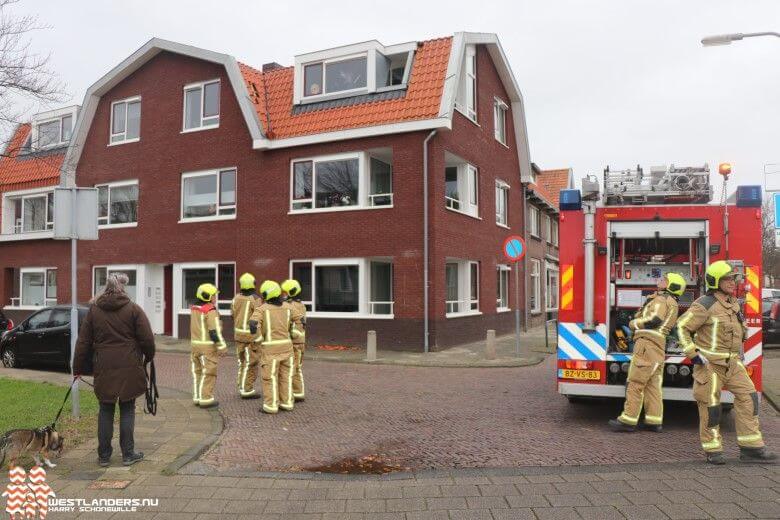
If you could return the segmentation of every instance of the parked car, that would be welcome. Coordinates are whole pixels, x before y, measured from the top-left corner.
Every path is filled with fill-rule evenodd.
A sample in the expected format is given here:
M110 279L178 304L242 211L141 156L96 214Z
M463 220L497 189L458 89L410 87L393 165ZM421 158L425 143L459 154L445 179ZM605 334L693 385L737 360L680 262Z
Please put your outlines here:
M762 322L763 344L780 344L780 298L764 298L762 301Z
M14 327L14 323L11 319L6 317L0 308L0 339L10 330Z
M61 367L68 368L70 364L70 319L71 305L61 305L59 306L47 307L36 312L9 331L0 340L0 356L3 366L10 368L18 368L30 364L56 365ZM88 308L84 306L78 306L79 325L86 315Z
M780 289L768 288L763 288L762 291L762 299L771 298L780 298Z

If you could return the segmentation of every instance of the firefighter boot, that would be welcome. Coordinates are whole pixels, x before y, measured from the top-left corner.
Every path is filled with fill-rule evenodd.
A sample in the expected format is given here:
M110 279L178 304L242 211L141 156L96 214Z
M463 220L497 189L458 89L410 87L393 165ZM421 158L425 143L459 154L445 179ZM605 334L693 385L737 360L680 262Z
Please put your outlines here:
M707 463L715 465L724 465L726 462L722 452L709 452L705 454Z
M303 401L305 398L305 391L304 378L302 370L302 365L304 353L303 345L294 345L293 396L295 401Z
M740 461L745 462L756 462L776 464L778 459L778 455L767 451L765 447L757 448L740 447Z
M616 419L611 419L613 420L609 420L608 424L612 431L619 432L635 432L637 427L630 425L626 424Z

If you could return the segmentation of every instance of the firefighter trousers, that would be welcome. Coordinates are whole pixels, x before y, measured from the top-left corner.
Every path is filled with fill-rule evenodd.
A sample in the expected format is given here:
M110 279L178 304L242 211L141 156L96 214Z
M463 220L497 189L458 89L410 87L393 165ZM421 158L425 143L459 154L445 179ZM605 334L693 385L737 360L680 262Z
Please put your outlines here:
M281 350L271 347L261 347L260 363L263 392L263 411L267 413L277 413L280 407L285 410L292 410L294 405L293 390L293 377L294 355L292 347L288 345L286 349Z
M236 355L238 362L238 375L237 384L240 397L244 398L256 395L255 384L257 378L259 365L260 361L259 346L253 342L236 342Z
M293 396L295 400L305 400L305 391L304 378L302 370L302 366L305 348L305 344L293 344L294 354L293 381Z
M734 407L737 442L740 447L757 448L764 446L758 418L759 406L759 397L744 365L736 355L732 355L725 364L695 365L693 375L694 380L693 395L697 403L699 414L699 431L702 448L706 452L722 452L722 442L720 433L721 403L721 391L725 388L734 394Z
M207 405L214 402L214 390L216 383L218 361L219 357L216 347L204 345L193 345L191 352L191 371L193 379L193 402L200 405Z
M661 425L663 421L663 400L662 391L665 356L664 349L647 339L641 338L636 340L628 374L626 389L626 398L623 413L617 418L620 422L633 426L637 425L643 406L645 411L645 424L654 425Z

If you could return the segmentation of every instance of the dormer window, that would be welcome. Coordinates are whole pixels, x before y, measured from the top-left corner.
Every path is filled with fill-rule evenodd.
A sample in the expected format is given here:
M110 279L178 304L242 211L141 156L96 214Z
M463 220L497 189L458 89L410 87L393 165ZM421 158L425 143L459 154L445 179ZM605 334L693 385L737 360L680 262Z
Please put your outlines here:
M417 43L410 43L386 47L375 41L312 53L296 57L294 100L296 104L307 103L406 88Z
M72 122L73 118L70 114L61 118L37 124L38 134L38 148L45 148L67 144L71 136L72 130Z

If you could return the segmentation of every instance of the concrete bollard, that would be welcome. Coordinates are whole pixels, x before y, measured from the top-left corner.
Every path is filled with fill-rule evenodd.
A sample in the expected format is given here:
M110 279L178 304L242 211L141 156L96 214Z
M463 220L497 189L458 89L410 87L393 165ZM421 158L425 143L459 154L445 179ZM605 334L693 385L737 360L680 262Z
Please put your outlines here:
M367 354L366 361L372 362L377 360L377 355L376 331L370 330L367 334Z
M496 334L494 329L488 329L487 332L486 344L485 353L485 359L492 360L496 359Z

